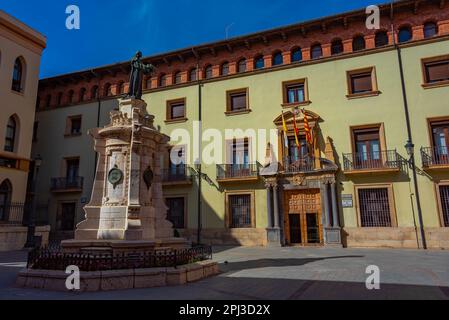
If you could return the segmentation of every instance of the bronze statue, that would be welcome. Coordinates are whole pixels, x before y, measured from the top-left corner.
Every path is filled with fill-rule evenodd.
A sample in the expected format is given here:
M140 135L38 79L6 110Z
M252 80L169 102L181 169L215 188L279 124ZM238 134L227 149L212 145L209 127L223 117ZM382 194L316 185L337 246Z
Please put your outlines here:
M142 82L143 74L149 74L155 70L154 66L150 64L144 64L141 60L142 56L142 52L138 51L134 57L131 62L131 71L130 75L129 88L128 97L130 98L141 99L142 95Z

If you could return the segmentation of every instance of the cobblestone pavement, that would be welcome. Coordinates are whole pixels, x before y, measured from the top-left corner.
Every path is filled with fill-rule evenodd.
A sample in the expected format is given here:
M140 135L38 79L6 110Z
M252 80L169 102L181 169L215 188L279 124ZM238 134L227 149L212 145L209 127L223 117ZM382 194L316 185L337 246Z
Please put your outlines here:
M219 247L215 249L214 260L220 262L221 275L184 286L95 293L61 293L17 288L14 286L16 274L25 264L26 252L0 253L0 299L182 299L196 300L215 299L221 300L250 299L280 299L284 300L307 299L449 299L449 251L390 250L386 249L341 249L319 248L267 248ZM367 276L366 268L372 264L380 267L381 290L367 290L365 284Z

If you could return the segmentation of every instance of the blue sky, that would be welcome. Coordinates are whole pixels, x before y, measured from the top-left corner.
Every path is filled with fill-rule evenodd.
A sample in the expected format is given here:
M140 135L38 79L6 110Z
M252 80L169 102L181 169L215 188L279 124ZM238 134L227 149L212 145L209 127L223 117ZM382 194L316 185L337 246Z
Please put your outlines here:
M313 1L297 0L173 0L166 1L146 0L74 0L70 1L60 0L2 0L0 8L47 36L48 43L42 59L41 74L42 78L128 60L138 50L142 50L145 56L213 41L225 39L225 27L232 25L229 29L229 37L233 37L360 8L387 1L359 0L317 0ZM65 25L66 16L65 9L70 4L78 5L81 13L81 30L66 30Z

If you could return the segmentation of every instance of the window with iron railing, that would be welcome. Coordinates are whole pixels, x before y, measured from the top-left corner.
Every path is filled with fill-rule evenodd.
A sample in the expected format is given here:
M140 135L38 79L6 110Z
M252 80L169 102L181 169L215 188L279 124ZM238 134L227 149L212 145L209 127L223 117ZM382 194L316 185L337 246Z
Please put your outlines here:
M251 213L251 194L246 194L244 195L230 195L228 198L228 202L229 208L228 208L230 216L230 228L252 228Z
M388 188L369 188L365 189L358 189L358 195L360 211L360 221L362 227L392 227L391 213Z

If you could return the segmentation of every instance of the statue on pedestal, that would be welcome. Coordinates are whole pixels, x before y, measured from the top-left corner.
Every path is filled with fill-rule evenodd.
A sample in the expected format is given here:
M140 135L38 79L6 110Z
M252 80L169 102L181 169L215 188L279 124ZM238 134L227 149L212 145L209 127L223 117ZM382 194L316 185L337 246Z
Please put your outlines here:
M129 89L127 98L133 98L141 100L142 96L142 84L143 74L151 74L155 69L154 65L148 64L144 64L141 60L142 56L142 52L138 51L134 57L131 62L131 68L129 85Z

